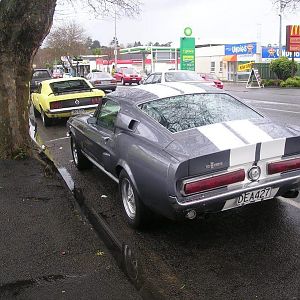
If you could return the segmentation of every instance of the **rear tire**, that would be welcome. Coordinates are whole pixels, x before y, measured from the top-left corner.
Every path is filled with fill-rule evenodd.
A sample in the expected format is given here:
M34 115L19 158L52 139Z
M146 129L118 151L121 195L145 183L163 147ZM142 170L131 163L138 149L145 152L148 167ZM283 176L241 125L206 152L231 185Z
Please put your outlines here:
M52 120L48 117L47 116L44 112L42 108L41 109L41 116L42 122L44 126L44 127L48 127L51 126L52 122Z
M32 102L32 104L35 118L36 117L40 117L42 115L40 113L36 108Z
M92 167L92 163L83 155L79 146L74 137L71 137L71 147L72 155L74 163L78 170L83 170L88 169Z
M144 227L149 224L151 214L150 210L146 207L140 198L129 176L125 170L122 170L119 177L119 190L123 208L124 216L129 226L136 229L140 229Z

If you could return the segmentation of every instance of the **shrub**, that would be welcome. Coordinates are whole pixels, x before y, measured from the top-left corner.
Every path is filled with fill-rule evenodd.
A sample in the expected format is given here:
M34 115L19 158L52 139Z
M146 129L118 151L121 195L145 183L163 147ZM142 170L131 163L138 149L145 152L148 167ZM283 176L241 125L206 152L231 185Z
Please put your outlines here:
M300 77L291 77L284 81L279 85L282 87L300 87Z
M271 79L267 80L263 79L262 82L262 83L265 87L269 86L273 86L277 87L281 85L282 81L283 80L275 79Z
M271 71L272 71L277 75L278 79L285 80L292 76L292 68L294 68L294 72L298 71L297 70L297 63L293 62L286 57L281 57L271 62L270 67Z

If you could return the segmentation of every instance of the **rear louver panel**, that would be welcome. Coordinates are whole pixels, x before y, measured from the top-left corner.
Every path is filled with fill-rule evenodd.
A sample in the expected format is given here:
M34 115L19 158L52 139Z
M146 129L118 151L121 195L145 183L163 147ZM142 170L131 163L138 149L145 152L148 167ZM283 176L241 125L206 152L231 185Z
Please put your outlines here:
M61 108L77 107L84 106L92 104L94 104L93 101L91 97L87 97L87 98L74 99L66 100L61 101Z

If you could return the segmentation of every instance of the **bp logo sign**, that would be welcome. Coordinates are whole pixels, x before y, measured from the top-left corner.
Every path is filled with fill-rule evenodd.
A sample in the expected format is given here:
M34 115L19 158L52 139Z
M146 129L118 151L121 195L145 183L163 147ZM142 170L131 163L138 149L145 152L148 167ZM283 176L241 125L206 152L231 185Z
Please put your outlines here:
M186 36L191 36L192 34L192 29L190 27L186 27L184 30L185 37Z

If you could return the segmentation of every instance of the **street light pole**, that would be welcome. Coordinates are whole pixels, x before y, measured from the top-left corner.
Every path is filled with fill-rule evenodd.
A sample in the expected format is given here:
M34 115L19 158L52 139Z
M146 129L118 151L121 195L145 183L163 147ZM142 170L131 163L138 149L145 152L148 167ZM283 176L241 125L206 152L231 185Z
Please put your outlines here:
M279 16L280 20L279 25L279 57L283 56L282 55L282 16L286 3L285 4L284 0L280 0L280 9Z

